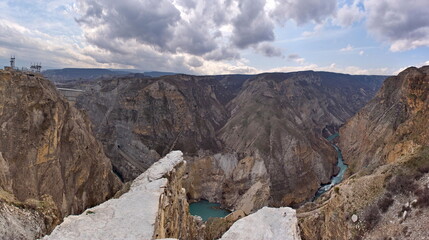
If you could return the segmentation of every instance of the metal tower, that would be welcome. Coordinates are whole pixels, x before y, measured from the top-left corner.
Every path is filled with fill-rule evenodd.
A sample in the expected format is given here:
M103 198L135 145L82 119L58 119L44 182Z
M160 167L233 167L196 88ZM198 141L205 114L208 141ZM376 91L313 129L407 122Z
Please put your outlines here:
M10 65L11 69L15 69L15 56L11 56Z

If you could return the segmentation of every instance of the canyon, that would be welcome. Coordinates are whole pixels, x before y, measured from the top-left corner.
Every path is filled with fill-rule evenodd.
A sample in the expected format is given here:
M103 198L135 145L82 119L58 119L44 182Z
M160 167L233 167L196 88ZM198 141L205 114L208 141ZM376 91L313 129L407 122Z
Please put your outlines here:
M429 194L428 187L429 177L428 130L427 125L429 109L429 67L417 68L411 67L392 77L386 79L381 89L371 101L341 127L339 143L349 169L346 173L347 179L313 203L307 203L297 211L300 226L303 239L424 239L429 233L426 227L429 220L427 204Z
M61 87L81 90L68 102L60 95L53 84L39 75L10 71L1 71L0 117L2 121L0 152L0 225L5 226L0 232L1 236L19 239L36 239L48 234L45 239L117 238L230 239L244 238L257 239L267 235L269 240L285 235L293 239L370 239L411 237L415 239L428 234L417 222L428 222L426 204L429 176L428 131L426 125L428 117L429 67L406 69L397 76L386 78L379 76L358 76L321 72L272 73L253 75L192 76L176 75L151 78L137 74L104 77L97 79L62 82ZM202 199L219 203L221 207L233 211L227 217L204 220L189 214L189 204ZM338 174L337 159L340 149L348 167L342 180L318 197L314 197L320 186L331 182L331 177ZM339 136L334 139L325 139L334 134Z
M298 205L312 198L320 185L328 182L336 169L336 152L324 138L334 131L374 96L384 78L380 76L356 76L323 72L308 71L292 73L272 73L256 75L236 75L202 76L178 75L155 78L140 77L140 75L104 78L98 80L69 82L66 87L80 89L86 92L77 98L75 105L86 112L94 124L95 135L102 142L107 156L111 159L115 171L125 182L134 179L158 159L172 150L182 150L188 163L187 177L184 183L190 202L202 199L221 203L225 209L242 209L248 214L266 205L275 206Z

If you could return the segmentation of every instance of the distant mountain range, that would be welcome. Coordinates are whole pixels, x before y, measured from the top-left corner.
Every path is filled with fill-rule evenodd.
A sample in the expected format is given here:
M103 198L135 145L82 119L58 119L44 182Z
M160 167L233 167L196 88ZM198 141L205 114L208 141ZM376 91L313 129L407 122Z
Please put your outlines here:
M141 73L145 76L150 77L158 77L162 76L179 74L180 73L166 72L160 72L156 71L144 72L139 70L131 69L113 69L91 68L65 68L63 69L52 69L43 71L43 75L49 79L55 82L61 82L73 80L85 80L96 79L102 77L115 76L119 76L132 74Z

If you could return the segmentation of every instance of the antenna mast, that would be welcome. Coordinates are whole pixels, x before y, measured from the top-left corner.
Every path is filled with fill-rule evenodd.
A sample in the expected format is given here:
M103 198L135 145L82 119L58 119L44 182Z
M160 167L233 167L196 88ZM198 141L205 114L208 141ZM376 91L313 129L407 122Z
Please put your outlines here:
M15 56L11 56L10 65L11 69L15 69Z

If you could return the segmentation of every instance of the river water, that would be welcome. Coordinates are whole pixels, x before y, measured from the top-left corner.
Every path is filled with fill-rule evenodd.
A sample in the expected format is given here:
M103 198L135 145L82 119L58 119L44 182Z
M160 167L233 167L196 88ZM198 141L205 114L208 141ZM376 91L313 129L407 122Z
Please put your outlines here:
M212 203L206 200L200 200L200 201L193 203L192 202L189 206L190 214L195 216L199 216L204 220L202 221L206 221L210 218L219 217L224 217L231 213L230 212L230 211L223 209L220 208L220 204L216 203Z
M340 149L335 144L331 143L332 145L335 149L337 153L337 160L338 158L337 165L340 170L338 174L332 177L330 183L321 186L316 193L313 199L313 201L317 199L319 197L324 193L330 190L332 187L341 182L347 169L347 165L345 164L344 163L342 154ZM337 133L332 135L327 138L326 139L331 142L337 137L340 135Z

